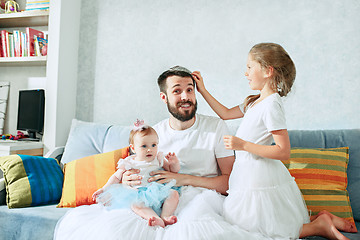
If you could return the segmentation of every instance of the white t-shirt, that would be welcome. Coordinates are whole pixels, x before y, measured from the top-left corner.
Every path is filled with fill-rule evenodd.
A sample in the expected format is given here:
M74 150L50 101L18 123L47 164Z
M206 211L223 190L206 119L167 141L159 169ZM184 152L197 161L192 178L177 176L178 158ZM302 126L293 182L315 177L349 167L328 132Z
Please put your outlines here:
M199 176L213 177L218 175L218 167L216 159L235 155L234 152L225 148L223 141L223 136L230 134L224 121L216 117L206 116L197 113L195 117L196 118L195 123L190 128L180 131L172 129L169 124L169 119L165 119L154 126L154 128L157 132L159 137L159 149L166 154L169 152L174 152L180 161L180 173L189 174Z

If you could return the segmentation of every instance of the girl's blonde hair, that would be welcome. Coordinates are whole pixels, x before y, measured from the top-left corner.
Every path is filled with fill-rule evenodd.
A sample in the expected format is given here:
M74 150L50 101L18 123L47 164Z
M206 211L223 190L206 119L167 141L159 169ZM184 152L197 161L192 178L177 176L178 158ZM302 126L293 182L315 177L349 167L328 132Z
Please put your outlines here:
M296 75L296 69L294 64L288 53L287 53L283 47L278 44L272 43L259 43L252 47L249 53L252 56L253 60L258 62L261 66L263 70L273 67L273 75L271 79L271 85L274 90L282 97L287 95L290 91L295 79ZM252 95L248 96L245 100L245 111L250 104L257 100L260 96L260 94L256 95Z

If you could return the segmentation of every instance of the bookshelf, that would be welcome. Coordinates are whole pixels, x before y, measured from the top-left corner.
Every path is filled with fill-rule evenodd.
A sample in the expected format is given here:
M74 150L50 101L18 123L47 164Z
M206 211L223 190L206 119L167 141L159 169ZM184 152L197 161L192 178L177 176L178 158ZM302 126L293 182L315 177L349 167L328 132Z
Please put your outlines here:
M18 57L6 58L0 57L0 81L10 81L10 88L9 101L7 106L6 127L9 134L16 134L17 103L18 95L18 90L27 88L29 77L40 78L45 78L45 119L43 137L42 141L44 153L53 148L59 146L64 146L68 136L72 119L75 118L78 57L81 1L67 0L50 1L50 11L25 11L17 13L5 14L0 14L0 30L5 29L13 30L19 28L33 27L35 29L48 31L48 39L49 47L46 57Z
M0 29L11 28L19 28L30 27L43 26L47 27L49 22L49 11L24 11L22 12L6 14L0 14ZM39 57L0 57L0 66L46 66L46 60L47 62L46 56L41 56Z

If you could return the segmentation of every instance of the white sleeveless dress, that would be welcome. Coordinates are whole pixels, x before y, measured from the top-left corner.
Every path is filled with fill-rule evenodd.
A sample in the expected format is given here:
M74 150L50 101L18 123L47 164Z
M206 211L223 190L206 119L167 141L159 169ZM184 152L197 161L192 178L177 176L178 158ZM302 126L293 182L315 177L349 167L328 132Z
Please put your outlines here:
M297 239L304 223L308 223L309 219L308 212L301 193L295 181L286 168L280 160L269 159L258 156L245 151L236 151L236 159L230 176L229 183L228 197L224 200L224 215L226 220L250 232L258 232L270 237L274 238ZM262 101L250 108L246 113L236 134L236 136L250 142L263 145L271 145L273 140L271 131L286 129L286 126L283 107L280 96L276 93L269 96Z

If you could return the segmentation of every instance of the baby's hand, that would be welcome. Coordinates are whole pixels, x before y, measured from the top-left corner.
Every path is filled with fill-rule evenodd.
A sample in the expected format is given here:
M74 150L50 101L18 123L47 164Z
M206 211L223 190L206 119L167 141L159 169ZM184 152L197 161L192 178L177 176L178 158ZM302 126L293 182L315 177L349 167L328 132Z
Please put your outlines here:
M180 169L180 164L179 160L175 154L176 153L171 153L169 152L165 157L168 162L169 166L169 170L172 172L178 172Z
M196 83L196 87L197 91L201 93L201 92L206 89L205 88L204 82L200 72L199 71L195 71L192 73L193 79L194 79Z
M103 192L103 188L98 189L96 192L93 193L92 197L93 201L97 202L96 201L96 198Z

